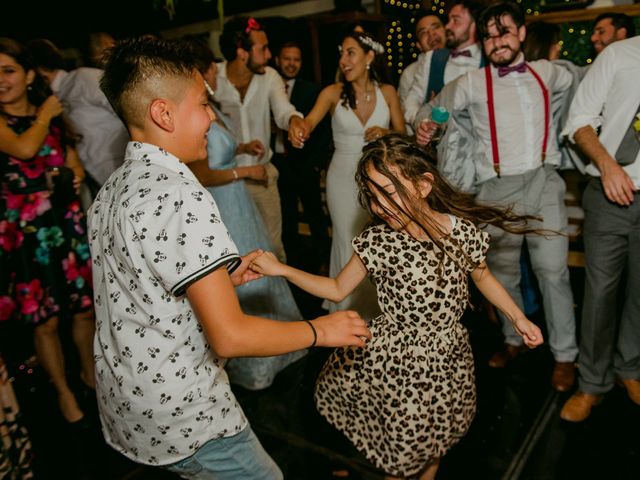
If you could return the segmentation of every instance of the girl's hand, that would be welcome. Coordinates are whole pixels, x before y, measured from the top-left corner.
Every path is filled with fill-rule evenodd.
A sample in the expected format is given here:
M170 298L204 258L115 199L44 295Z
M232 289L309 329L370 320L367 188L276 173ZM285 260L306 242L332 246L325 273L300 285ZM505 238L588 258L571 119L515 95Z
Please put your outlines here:
M260 274L252 269L252 262L255 258L264 253L260 248L256 250L252 251L241 257L241 264L230 274L230 278L234 286L239 286L262 277Z
M51 95L45 100L39 108L37 112L38 120L48 123L55 117L63 113L64 108L61 102L55 95Z
M364 134L364 140L367 142L371 142L376 140L389 133L391 131L378 126L374 126L367 129Z
M256 165L254 166L240 167L235 170L241 170L243 174L242 177L258 182L266 184L268 181L268 177L266 169L263 165Z
M523 339L525 344L530 348L534 348L543 343L543 337L539 327L523 316L514 320L513 325L515 330Z
M240 153L242 153L260 157L265 154L265 149L263 144L259 139L255 139L247 143L241 144L239 147Z
M269 276L278 276L283 274L283 269L284 265L280 262L272 252L264 252L263 254L256 257L251 264L251 269L257 273Z
M303 119L297 116L292 116L290 120L288 134L288 138L293 147L300 149L304 147L304 143L309 136L310 131L308 123Z

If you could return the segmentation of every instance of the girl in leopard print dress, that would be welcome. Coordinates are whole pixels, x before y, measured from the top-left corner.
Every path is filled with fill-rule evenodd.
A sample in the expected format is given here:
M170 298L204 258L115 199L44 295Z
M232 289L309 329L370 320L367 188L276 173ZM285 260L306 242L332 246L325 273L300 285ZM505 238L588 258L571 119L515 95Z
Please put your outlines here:
M378 221L353 240L354 253L349 262L335 279L313 275L279 263L273 254L266 253L254 260L254 270L267 275L281 275L307 292L334 301L341 301L369 274L376 284L378 302L383 314L370 321L372 337L365 348L337 348L325 365L316 383L315 400L318 410L329 422L346 435L369 460L388 474L397 477L434 478L441 457L466 434L475 413L476 397L473 359L468 334L459 321L468 303L468 275L472 278L481 293L510 319L530 348L543 343L539 328L529 321L483 262L489 243L488 235L478 228L477 224L491 224L512 232L531 231L525 218L497 208L477 205L471 196L456 191L437 172L429 155L405 135L391 134L365 146L356 176L361 203Z

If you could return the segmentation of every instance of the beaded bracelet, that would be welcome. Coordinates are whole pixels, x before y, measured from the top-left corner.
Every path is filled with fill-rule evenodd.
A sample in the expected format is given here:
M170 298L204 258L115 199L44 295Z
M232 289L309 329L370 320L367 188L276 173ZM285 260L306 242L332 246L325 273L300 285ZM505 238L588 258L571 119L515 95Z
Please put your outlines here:
M312 323L308 320L304 320L310 327L313 333L313 342L310 346L309 348L310 348L315 346L317 341L317 333L315 328Z

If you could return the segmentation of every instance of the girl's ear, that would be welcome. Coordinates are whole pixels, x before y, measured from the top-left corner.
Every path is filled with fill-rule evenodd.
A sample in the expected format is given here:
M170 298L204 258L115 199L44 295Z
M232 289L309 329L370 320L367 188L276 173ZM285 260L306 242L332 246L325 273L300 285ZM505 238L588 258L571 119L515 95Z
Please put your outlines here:
M36 74L35 70L31 69L30 68L27 72L25 80L26 80L27 87L28 86L29 86L34 82L36 75Z
M422 198L426 198L432 190L432 184L435 179L432 173L427 172L423 176L419 183L419 193Z

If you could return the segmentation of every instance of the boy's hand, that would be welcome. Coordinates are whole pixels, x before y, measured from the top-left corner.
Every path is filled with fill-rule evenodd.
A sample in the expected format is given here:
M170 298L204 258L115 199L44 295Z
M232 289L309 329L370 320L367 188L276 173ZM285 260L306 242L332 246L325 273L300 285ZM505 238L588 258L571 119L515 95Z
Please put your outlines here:
M543 343L543 337L539 327L530 321L526 317L522 317L515 320L513 323L514 328L518 334L522 336L525 344L530 348L534 348Z
M257 249L241 257L242 262L230 276L230 278L234 286L239 286L262 277L261 274L251 269L250 267L254 259L263 253L263 250Z
M260 274L270 276L275 276L282 275L282 269L283 265L276 257L272 252L264 252L260 255L255 257L251 265L252 270Z
M333 347L346 346L353 346L364 347L367 340L371 338L371 334L364 320L354 311L339 311L313 320L313 324L316 329L318 337L316 345L320 346Z

